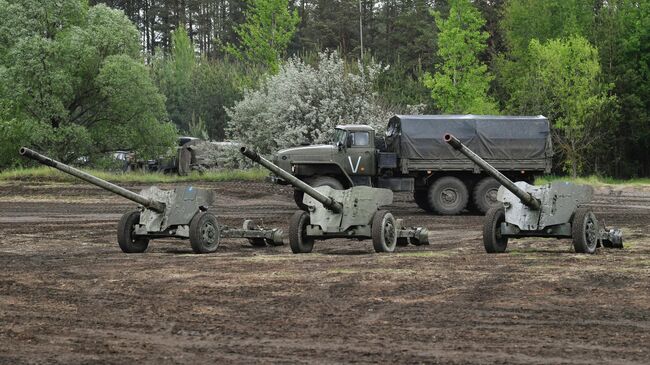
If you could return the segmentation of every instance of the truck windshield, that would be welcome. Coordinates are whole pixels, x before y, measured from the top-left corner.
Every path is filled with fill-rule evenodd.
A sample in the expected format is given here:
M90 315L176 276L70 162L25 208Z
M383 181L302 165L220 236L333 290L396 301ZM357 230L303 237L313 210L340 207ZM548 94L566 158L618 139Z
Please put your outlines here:
M337 145L340 143L343 145L345 145L346 144L347 132L346 130L340 129L335 129L335 133L333 141L334 144Z

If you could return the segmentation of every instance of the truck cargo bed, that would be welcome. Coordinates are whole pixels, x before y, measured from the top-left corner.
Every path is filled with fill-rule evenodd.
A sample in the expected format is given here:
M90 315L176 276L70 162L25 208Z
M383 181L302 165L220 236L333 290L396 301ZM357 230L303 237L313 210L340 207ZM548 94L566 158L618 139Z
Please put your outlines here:
M386 143L387 151L396 153L400 158L400 169L404 172L408 170L475 170L475 165L466 159L442 140L445 133L451 133L480 156L501 170L521 170L550 172L552 157L552 147L548 120L542 116L502 116L470 115L396 115L390 119L387 131Z

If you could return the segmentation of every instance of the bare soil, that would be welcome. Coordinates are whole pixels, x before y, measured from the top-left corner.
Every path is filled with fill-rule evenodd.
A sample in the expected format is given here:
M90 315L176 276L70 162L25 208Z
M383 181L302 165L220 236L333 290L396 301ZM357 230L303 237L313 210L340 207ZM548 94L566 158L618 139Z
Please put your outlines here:
M253 248L244 240L223 240L216 254L192 255L188 241L154 240L145 254L122 254L116 243L116 222L135 205L92 186L28 182L0 183L0 363L118 363L390 363L649 364L650 356L650 188L599 188L593 207L600 220L623 229L627 248L620 250L599 249L596 255L576 255L569 240L527 239L510 242L507 254L487 255L481 241L482 217L470 215L447 217L425 215L406 195L398 194L391 211L411 225L427 226L431 231L429 246L399 248L396 254L374 254L371 242L339 240L317 242L314 254L292 255L288 246ZM238 226L249 217L268 227L287 228L288 219L295 210L289 188L262 183L230 183L198 184L216 190L219 198L215 211L223 225ZM135 191L145 186L129 186Z

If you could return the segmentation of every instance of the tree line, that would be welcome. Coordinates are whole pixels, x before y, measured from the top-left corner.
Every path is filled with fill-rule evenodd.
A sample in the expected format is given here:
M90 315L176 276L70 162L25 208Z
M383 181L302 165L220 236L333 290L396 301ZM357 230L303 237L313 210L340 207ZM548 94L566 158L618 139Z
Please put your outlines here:
M40 120L39 128L56 128L55 133L40 131L47 136L60 135L61 125L84 138L92 151L103 140L103 151L118 146L137 149L141 141L113 138L109 143L98 128L85 117L119 104L107 95L108 70L98 78L114 57L112 51L85 50L100 57L76 60L76 65L89 61L85 69L52 67L69 61L58 56L67 47L82 46L78 36L62 42L72 27L88 27L89 21L73 21L81 12L122 11L131 24L100 22L123 30L114 34L88 32L84 47L91 48L128 30L129 47L117 46L145 70L141 85L131 92L157 89L162 95L163 115L156 103L145 103L153 126L164 135L171 126L185 133L202 134L214 139L245 138L245 127L255 115L286 115L290 109L293 126L305 117L303 128L291 128L292 138L286 135L265 142L271 149L304 139L320 140L324 137L313 121L335 122L330 115L324 118L323 109L334 100L348 118L364 114L365 118L383 118L385 114L406 112L544 115L551 119L556 153L556 171L577 174L594 173L619 177L650 176L650 123L648 114L650 98L650 0L342 0L336 1L310 0L118 0L96 1L63 0L50 6L48 19L62 18L50 25L46 19L39 35L43 44L62 43L48 52L53 55L47 67L32 83L19 73L34 74L35 65L18 70L13 62L30 55L15 39L28 36L20 29L32 26L35 19L12 19L11 13L0 11L8 21L0 24L0 76L15 86L0 89L0 127L26 134L25 120ZM358 112L343 101L350 99L345 82L328 85L327 78L340 65L332 60L332 50L341 63L342 75L359 76L364 100L357 103ZM305 99L285 100L273 109L270 85L327 88L328 94L315 94L304 88ZM0 8L29 12L44 11L32 0L0 0ZM20 91L43 87L44 95L68 95L61 104ZM136 111L129 114L112 112L112 123L126 129ZM73 80L60 90L52 86L57 77ZM45 116L32 113L36 105L49 108ZM149 96L132 94L120 101L125 103ZM31 141L54 147L54 141ZM369 124L380 125L386 121L366 120ZM322 76L317 65L324 63ZM146 153L160 152L152 147Z

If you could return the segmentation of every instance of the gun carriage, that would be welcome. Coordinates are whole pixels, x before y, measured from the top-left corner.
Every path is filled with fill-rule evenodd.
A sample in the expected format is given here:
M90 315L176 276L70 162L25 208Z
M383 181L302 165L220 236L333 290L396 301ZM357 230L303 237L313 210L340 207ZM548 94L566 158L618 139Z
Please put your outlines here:
M451 134L445 134L444 140L456 150L464 155L497 180L501 185L497 193L497 198L503 205L489 209L485 216L483 232L484 247L488 253L504 253L509 239L528 237L572 238L574 248L577 253L594 253L597 247L623 248L623 240L621 231L617 229L606 229L598 220L590 208L584 205L592 200L593 190L591 186L574 184L569 182L556 181L542 186L534 186L521 181L513 182L464 145Z
M289 226L289 243L293 253L308 253L312 251L315 240L322 240L334 238L346 238L362 240L372 238L374 250L378 252L393 252L396 246L411 243L416 245L428 244L428 232L425 228L417 227L404 227L402 219L395 219L393 215L382 207L391 204L393 200L392 190L362 186L356 186L346 190L336 190L328 186L312 187L246 147L241 147L240 151L244 156L261 165L305 193L302 202L308 207L308 212L300 210L292 216Z
M117 236L119 246L124 253L137 253L144 252L153 238L172 238L189 239L192 250L196 253L210 253L216 250L222 238L247 238L252 246L281 245L283 233L281 229L266 229L257 227L252 221L246 220L241 229L234 229L219 224L216 216L211 209L215 200L215 193L209 190L196 188L191 186L177 187L172 190L161 190L154 186L144 189L138 194L40 154L23 146L19 151L21 155L66 173L139 204L138 208L123 215L118 223Z

